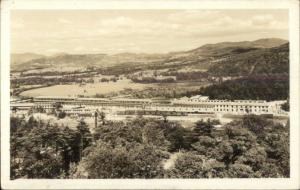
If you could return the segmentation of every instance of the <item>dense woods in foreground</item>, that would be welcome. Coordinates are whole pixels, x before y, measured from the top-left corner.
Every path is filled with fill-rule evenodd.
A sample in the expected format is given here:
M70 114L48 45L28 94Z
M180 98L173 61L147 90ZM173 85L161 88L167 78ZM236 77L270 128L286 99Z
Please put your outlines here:
M60 127L37 120L32 117L28 119L11 117L11 148L11 179L22 178L241 178L264 177L289 177L289 123L284 126L260 116L248 115L242 119L234 121L220 128L213 127L219 122L215 120L198 121L192 129L183 128L180 124L166 120L148 119L141 117L127 121L115 122L107 121L100 124L92 134L84 121L79 122L76 129L71 129L66 126ZM168 167L166 167L166 162L171 162Z

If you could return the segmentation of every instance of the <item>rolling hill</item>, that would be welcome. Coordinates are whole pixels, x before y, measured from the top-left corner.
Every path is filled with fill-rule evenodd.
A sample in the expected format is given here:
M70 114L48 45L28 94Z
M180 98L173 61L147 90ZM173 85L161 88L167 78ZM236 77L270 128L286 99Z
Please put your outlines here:
M258 49L247 52L240 53L238 54L234 53L218 62L212 65L208 70L210 74L222 76L234 76L260 74L289 74L289 44L287 43L280 46L271 48Z
M113 69L133 71L137 68L141 70L146 69L167 69L178 70L183 68L198 69L209 72L214 75L237 75L241 74L246 75L264 73L284 73L288 72L288 56L289 52L287 41L275 38L261 39L254 41L232 42L224 42L213 44L207 44L193 50L163 54L146 54L124 53L112 55L102 54L62 54L50 56L44 56L36 54L20 55L12 54L12 63L11 65L12 71L21 71L41 69L50 69L59 71L63 68L74 68L78 70L92 66L98 68L108 68Z
M228 55L234 53L239 53L239 49L241 52L246 51L250 51L258 49L266 48L270 48L282 45L288 42L288 41L282 39L274 38L269 38L267 39L261 39L253 41L232 42L223 42L214 44L210 44L204 45L198 48L188 51L189 53L193 54L197 54L201 56L207 57L222 56Z
M44 55L32 53L21 53L17 54L11 54L11 62L12 66L24 63L25 62L31 61L32 60L39 59L45 57Z
M42 56L35 59L24 59L25 61L18 60L18 62L11 63L11 69L14 71L22 71L44 69L51 68L52 70L58 69L58 72L62 68L84 69L90 66L93 66L98 68L102 68L116 66L125 64L130 66L131 65L141 65L164 60L170 55L162 54L145 54L123 53L120 54L111 55L101 54L61 54L50 56Z

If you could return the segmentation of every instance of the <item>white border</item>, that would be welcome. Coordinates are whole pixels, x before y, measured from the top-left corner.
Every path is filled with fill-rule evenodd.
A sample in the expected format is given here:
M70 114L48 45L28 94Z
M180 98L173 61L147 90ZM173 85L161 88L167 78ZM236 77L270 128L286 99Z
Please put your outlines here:
M160 1L150 0L146 1L112 0L93 1L89 0L82 1L76 0L53 0L49 1L41 0L18 0L13 1L3 0L1 3L1 188L8 189L102 189L207 189L207 188L220 189L300 189L299 166L299 80L299 2L296 0L254 0L250 1L234 0L221 1L221 0L202 1L198 0L180 1L170 0ZM11 9L289 9L289 30L290 52L290 91L291 111L290 115L291 119L290 145L291 153L291 174L290 178L268 179L149 179L145 180L141 179L131 179L125 180L109 179L103 180L99 179L95 180L37 180L29 179L9 180L9 91L9 75L10 47L9 14Z

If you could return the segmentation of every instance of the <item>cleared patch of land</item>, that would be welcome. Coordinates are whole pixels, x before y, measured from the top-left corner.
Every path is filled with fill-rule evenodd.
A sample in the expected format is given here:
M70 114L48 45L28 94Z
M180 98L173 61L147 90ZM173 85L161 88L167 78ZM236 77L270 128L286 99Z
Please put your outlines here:
M118 92L127 88L130 88L136 90L141 90L145 88L146 87L151 87L154 85L150 84L146 84L134 83L129 80L119 80L116 82L109 82L97 83L81 85L77 84L60 85L56 85L48 87L35 89L22 92L20 95L23 96L35 97L38 96L80 96L78 95L87 96L93 96L97 94L107 94L115 92Z

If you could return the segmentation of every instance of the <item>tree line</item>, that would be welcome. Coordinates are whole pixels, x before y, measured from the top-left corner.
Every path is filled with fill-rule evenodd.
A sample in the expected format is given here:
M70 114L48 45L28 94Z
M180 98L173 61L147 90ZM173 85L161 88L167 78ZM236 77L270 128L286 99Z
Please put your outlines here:
M184 72L172 71L167 71L169 72L165 72L161 73L161 75L166 76L176 76L176 79L182 81L189 81L202 80L206 81L209 77L209 74L207 72L199 71Z
M219 84L214 84L207 87L201 88L197 93L208 96L212 99L226 99L230 100L243 99L268 100L266 101L277 100L284 100L288 99L289 95L289 75L257 75L255 76L251 76L233 80L225 81Z
M131 78L132 81L136 83L170 83L175 82L175 79L170 77L171 78L159 79L158 79L154 77L144 77L140 79L138 78Z

